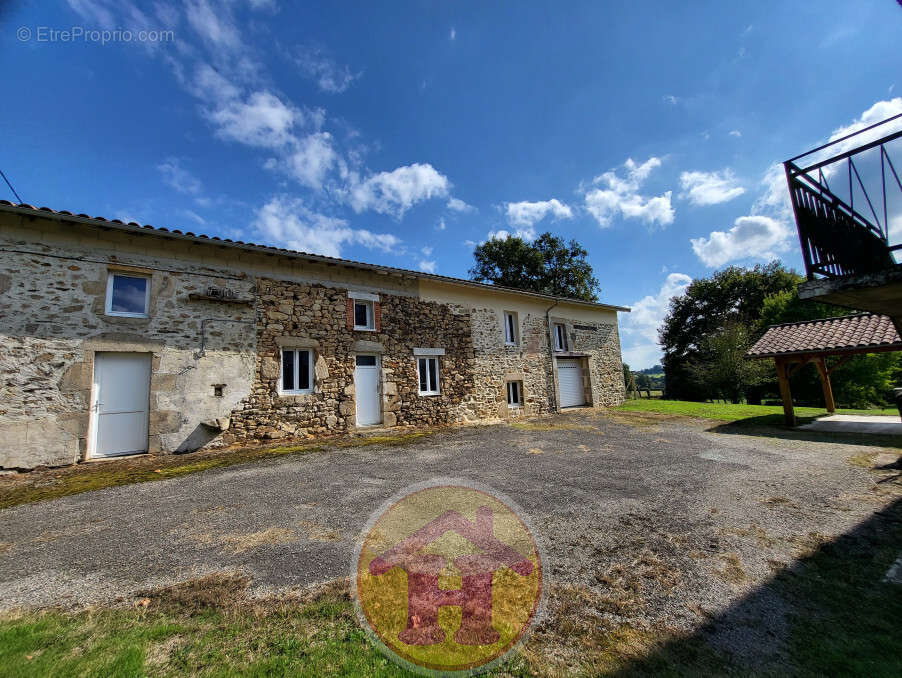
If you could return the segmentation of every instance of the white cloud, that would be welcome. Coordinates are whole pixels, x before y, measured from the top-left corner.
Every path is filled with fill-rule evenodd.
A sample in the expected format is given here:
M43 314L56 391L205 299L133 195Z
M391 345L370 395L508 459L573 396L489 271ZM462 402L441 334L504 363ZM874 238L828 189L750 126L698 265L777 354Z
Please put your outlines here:
M308 47L303 47L298 49L294 56L294 60L304 75L315 81L321 90L328 93L340 93L346 91L355 79L359 78L362 73L352 73L348 65L339 65L336 61L319 49Z
M648 224L666 226L674 221L674 211L671 204L672 191L666 191L662 195L650 198L640 195L638 190L653 170L661 165L661 159L652 157L640 166L630 158L622 165L626 170L626 178L619 176L614 169L594 178L592 183L605 187L588 190L585 195L585 206L601 227L608 227L615 216L620 215L624 218L639 219Z
M729 133L730 136L738 137L742 137L742 133L738 130L731 130Z
M549 200L532 202L527 201L505 203L505 208L508 221L511 225L526 229L530 229L539 221L550 215L557 219L573 217L572 209L567 205L554 198Z
M455 197L450 197L446 205L447 208L453 211L464 213L468 213L478 211L474 206L470 205L464 201Z
M454 41L456 38L456 29L452 26L449 32L449 36L450 40Z
M393 234L375 234L366 230L352 229L345 220L316 213L307 208L301 200L282 196L275 196L259 210L254 224L265 241L303 252L320 254L340 258L343 245L359 244L369 248L388 252L396 249L402 242Z
M428 273L435 273L436 269L436 260L429 260L421 259L418 263L418 270Z
M733 227L726 231L712 231L708 238L701 237L690 240L694 253L709 267L718 267L730 261L749 259L772 259L788 249L789 237L792 233L788 225L784 222L768 217L760 216L744 216L736 219Z
M437 230L442 231L446 230L446 223L444 218L442 216L439 221L438 225L436 227Z
M246 101L230 100L214 110L208 112L208 117L217 127L217 134L223 138L237 141L250 146L269 148L283 147L293 139L292 129L296 123L303 120L303 114L297 109L283 102L276 96L266 91L259 91L251 94Z
M875 103L850 124L838 128L829 136L829 141L833 141L893 116L902 113L902 97L897 97L892 99L879 101ZM902 127L902 119L898 119L888 126L882 126L830 147L822 155L817 154L804 158L803 162L807 165L815 162L822 157L824 158L835 155L881 137Z
M424 257L428 257L432 255L433 249L431 246L425 246L421 248L421 253L422 253Z
M623 359L634 370L652 366L661 360L662 352L658 342L658 329L663 322L669 307L669 302L672 297L681 295L692 281L690 276L680 273L670 273L657 294L646 296L631 304L631 313L623 315L621 326L624 336Z
M68 4L72 10L76 12L79 16L88 21L94 22L98 28L107 29L113 29L116 25L116 20L113 13L109 7L107 2L92 0L68 0Z
M889 222L888 233L891 245L894 244L902 244L902 214L900 214L889 218Z
M207 223L206 219L205 219L194 211L186 209L181 212L185 217L190 219L194 221L200 225L206 225Z
M232 21L228 11L228 5L218 3L215 10L206 0L193 0L186 5L186 16L189 23L200 36L212 46L233 50L240 48L242 44L239 31Z
M705 206L723 203L733 199L743 194L746 190L739 185L735 176L729 168L721 171L708 172L694 171L683 172L680 176L680 180L684 193L680 196L688 199L693 205Z
M447 197L451 186L450 181L429 164L417 163L397 168L390 172L379 172L350 187L349 202L356 213L369 209L379 213L396 215L399 219L412 206L424 200Z
M764 190L754 202L752 208L752 214L770 216L778 220L789 221L793 219L793 215L784 167L781 163L774 163L766 170L761 182Z
M332 145L332 136L327 132L318 132L307 136L294 142L293 149L286 159L286 166L288 173L300 183L315 190L321 190L325 177L338 160L338 155Z
M198 98L209 103L216 102L225 102L237 99L240 94L240 89L213 67L206 63L199 63L196 68L193 82L186 84L190 92Z
M488 233L487 239L496 239L503 240L509 237L518 237L526 241L533 241L536 237L536 233L533 227L521 227L513 231L509 231L504 229L492 230Z
M677 97L673 95L665 95L664 97L663 95L663 100L667 103L674 105L678 103L680 99Z
M180 193L191 195L198 195L202 190L202 182L190 172L181 166L179 159L170 157L156 167L161 173L165 183Z

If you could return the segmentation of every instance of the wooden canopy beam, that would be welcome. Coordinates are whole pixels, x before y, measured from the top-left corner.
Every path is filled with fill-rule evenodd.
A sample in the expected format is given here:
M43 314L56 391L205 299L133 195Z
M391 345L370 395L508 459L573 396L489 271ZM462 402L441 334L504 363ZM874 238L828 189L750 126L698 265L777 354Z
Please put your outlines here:
M828 413L834 413L836 409L830 379L830 375L826 365L825 357L821 356L814 361L818 370L822 387L826 409Z
M778 377L779 386L784 412L785 421L788 427L795 427L795 418L790 387L789 376L787 373L787 362L780 358L775 358L775 365Z

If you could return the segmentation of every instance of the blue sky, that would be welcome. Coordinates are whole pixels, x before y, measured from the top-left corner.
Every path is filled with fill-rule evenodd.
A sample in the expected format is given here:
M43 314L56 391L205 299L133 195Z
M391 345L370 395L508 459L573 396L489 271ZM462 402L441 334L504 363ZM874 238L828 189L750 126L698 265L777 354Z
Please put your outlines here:
M775 257L801 269L795 232L786 210L780 162L846 129L902 111L899 37L902 33L902 8L888 0L732 3L474 2L290 3L274 0L133 4L127 1L73 0L61 3L6 3L0 11L5 94L0 116L4 137L0 163L25 202L466 278L474 244L506 232L531 237L545 230L583 243L602 286L602 301L635 308L621 319L625 361L640 369L659 360L655 334L671 294L679 293L691 279L732 263L749 264ZM131 41L112 33L104 44L100 31L131 31ZM51 34L75 28L86 36Z

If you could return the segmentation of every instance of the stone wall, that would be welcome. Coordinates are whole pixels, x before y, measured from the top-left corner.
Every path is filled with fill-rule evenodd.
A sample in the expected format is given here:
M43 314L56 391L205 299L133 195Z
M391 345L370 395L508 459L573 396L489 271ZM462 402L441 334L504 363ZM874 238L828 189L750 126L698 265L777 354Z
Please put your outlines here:
M515 346L505 345L502 314L492 309L474 309L472 313L472 328L475 359L474 373L479 388L467 396L460 413L460 419L466 421L512 418L546 413L553 408L553 386L544 313L518 313L519 341ZM523 388L523 406L519 408L507 406L506 381L520 381Z
M209 285L231 288L241 297L253 299L253 282L233 273L201 265L181 266L169 259L123 252L116 256L106 256L89 242L75 242L69 234L61 233L53 245L37 243L5 229L0 240L0 270L6 271L0 282L0 468L27 468L70 464L84 458L89 448L90 405L94 355L98 350L153 353L150 395L149 450L154 451L186 450L202 446L216 434L200 422L226 416L250 389L255 341L252 307L188 300L189 293L204 292ZM113 270L146 274L152 278L149 318L116 317L104 315L108 273ZM206 355L199 357L201 322L206 317L243 322L208 322ZM223 396L214 396L213 384L224 384Z
M250 394L232 414L230 431L222 437L224 442L309 436L354 428L356 407L354 384L355 356L360 353L380 355L382 374L382 408L385 425L428 425L455 421L462 399L474 390L472 342L469 313L442 304L420 301L410 296L379 294L380 325L375 332L348 329L348 289L258 278L257 354L254 383ZM314 351L314 393L298 395L279 394L281 349L302 348ZM446 354L440 357L440 395L419 396L414 348L444 348Z
M616 324L581 321L575 322L562 318L557 320L565 323L572 351L588 354L587 360L588 368L587 401L596 406L610 407L622 404L625 398L625 390L618 331Z
M0 469L70 464L85 458L90 448L90 411L95 353L102 351L151 353L149 448L151 452L185 451L205 446L322 434L355 428L354 355L371 352L381 357L381 397L384 426L419 425L509 418L546 413L554 409L556 386L545 315L548 302L487 288L431 283L404 273L379 274L350 267L247 252L211 242L194 244L99 229L94 226L0 213L0 420ZM616 405L624 399L616 312L561 303L556 310L567 325L571 349L585 360L588 401L596 406ZM141 273L152 278L149 318L107 317L104 306L108 275L112 271ZM316 356L314 394L279 395L280 348L311 348ZM380 328L375 332L349 330L346 320L349 290L379 295ZM420 396L415 348L440 349L440 395ZM189 298L212 286L229 288L248 305ZM516 346L504 345L503 308L517 312L520 339ZM524 407L507 407L506 381L522 382ZM223 436L203 422L230 420L231 426Z

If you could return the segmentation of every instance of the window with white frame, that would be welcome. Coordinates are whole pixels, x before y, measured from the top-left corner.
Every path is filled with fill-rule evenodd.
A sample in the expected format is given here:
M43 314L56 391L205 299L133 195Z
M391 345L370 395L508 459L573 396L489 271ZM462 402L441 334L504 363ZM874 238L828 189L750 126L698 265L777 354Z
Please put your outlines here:
M505 343L506 345L515 346L519 343L519 330L517 314L513 312L504 311L504 327Z
M358 299L354 299L354 330L375 330L374 315L374 303L372 300Z
M108 282L106 294L105 313L112 316L131 317L147 317L148 313L151 281L150 277L132 273L115 273L111 272L108 277Z
M313 392L314 379L313 362L313 351L309 349L282 349L281 356L281 378L279 390L281 394L305 394Z
M554 350L562 352L568 350L566 331L565 325L559 323L554 325Z
M435 395L439 394L439 357L417 357L418 368L419 390L419 395Z
M507 402L509 407L513 408L522 406L523 402L522 381L509 381L506 383L507 391Z

